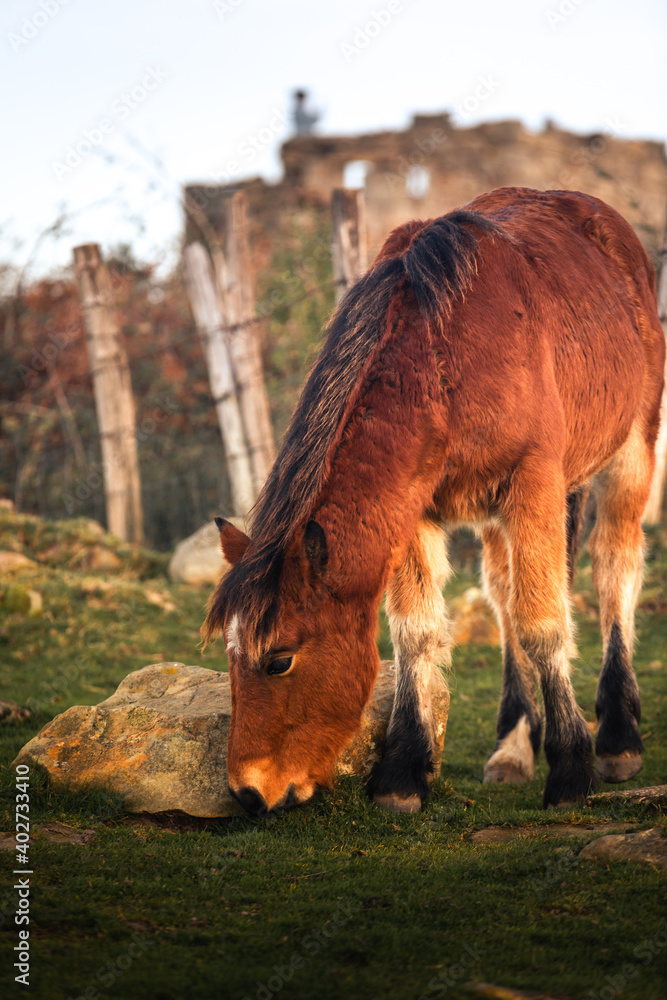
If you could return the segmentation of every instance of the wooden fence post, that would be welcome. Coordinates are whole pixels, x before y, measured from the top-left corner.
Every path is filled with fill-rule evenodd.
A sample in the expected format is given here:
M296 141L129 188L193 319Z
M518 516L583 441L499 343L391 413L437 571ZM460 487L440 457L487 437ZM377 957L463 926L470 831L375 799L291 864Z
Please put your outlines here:
M250 510L256 498L251 469L237 396L228 344L224 332L226 324L222 312L213 267L208 252L200 242L194 242L184 249L186 285L198 332L201 339L225 451L231 487L232 499L236 515L243 516Z
M230 349L241 413L250 456L254 487L256 496L264 483L275 457L275 448L268 399L264 383L258 323L256 316L248 231L248 212L247 197L244 191L237 191L224 201L224 230L225 236L223 273L218 275L218 282L221 289L223 311L227 325Z
M334 278L336 282L336 301L340 301L349 287L365 272L368 266L364 190L336 188L332 194L332 217L333 263Z
M114 311L110 276L97 244L88 244L74 248L74 261L88 345L89 361L92 372L103 464L108 530L123 540L138 543L143 542L143 518L136 434L136 412L127 357Z
M665 385L663 391L661 410L661 425L655 448L656 459L651 489L644 513L643 521L647 524L657 524L661 519L665 487L667 476L667 359L665 369ZM657 300L658 312L666 338L667 336L667 242L662 253L662 265L660 270Z

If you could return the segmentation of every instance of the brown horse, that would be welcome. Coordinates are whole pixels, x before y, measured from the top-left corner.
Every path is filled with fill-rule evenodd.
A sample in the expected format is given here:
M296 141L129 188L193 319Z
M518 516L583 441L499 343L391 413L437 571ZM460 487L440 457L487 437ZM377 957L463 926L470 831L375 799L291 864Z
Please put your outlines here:
M316 787L330 782L335 759L357 728L378 669L376 627L379 602L385 591L397 666L397 692L382 757L369 788L376 802L400 810L420 808L433 766L433 722L429 695L452 646L441 589L448 573L444 531L458 524L473 524L483 537L485 582L500 619L504 651L504 680L496 747L485 768L486 781L529 779L542 729L534 681L538 679L544 701L546 758L550 767L544 805L574 801L595 782L592 739L575 701L568 664L572 649L568 578L585 484L594 477L598 518L590 543L601 612L604 656L598 692L597 771L604 780L623 781L641 768L639 691L631 664L634 608L642 570L641 518L652 476L664 366L664 336L656 313L654 271L630 226L604 202L580 193L503 188L438 219L405 224L390 235L371 268L344 298L331 321L323 348L305 386L277 459L251 516L250 538L218 518L224 554L233 565L211 599L203 635L225 634L234 705L227 757L230 787L243 806L257 814L310 799Z

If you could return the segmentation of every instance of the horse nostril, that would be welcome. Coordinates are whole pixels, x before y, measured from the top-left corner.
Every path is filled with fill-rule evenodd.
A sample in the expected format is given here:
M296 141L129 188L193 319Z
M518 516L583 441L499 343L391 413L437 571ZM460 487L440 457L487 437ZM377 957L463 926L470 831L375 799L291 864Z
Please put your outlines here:
M299 804L296 794L295 786L291 784L286 799L284 800L283 807L286 810L288 810Z
M259 818L263 818L268 814L267 805L262 795L254 787L245 787L236 792L230 785L230 790L232 794L242 806L246 810Z

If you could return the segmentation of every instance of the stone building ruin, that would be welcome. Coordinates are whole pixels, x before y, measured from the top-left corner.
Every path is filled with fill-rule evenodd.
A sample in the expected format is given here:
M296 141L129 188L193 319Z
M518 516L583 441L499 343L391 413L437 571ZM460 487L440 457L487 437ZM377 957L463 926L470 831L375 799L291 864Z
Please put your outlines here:
M341 186L364 186L366 197L369 251L372 257L393 227L412 218L431 218L463 205L481 193L503 185L582 190L606 200L632 224L655 264L664 241L667 200L667 162L664 146L659 142L623 138L623 123L609 121L605 132L580 136L549 123L540 132L529 131L520 121L494 121L463 128L456 125L447 112L432 115L416 114L407 129L348 136L297 135L282 144L283 179L274 184L255 177L225 185L192 184L185 191L204 210L213 226L220 225L219 201L231 191L242 187L248 194L255 263L258 269L269 264L272 248L285 234L289 213L314 213L328 219L332 189ZM186 239L201 238L191 220L187 225Z

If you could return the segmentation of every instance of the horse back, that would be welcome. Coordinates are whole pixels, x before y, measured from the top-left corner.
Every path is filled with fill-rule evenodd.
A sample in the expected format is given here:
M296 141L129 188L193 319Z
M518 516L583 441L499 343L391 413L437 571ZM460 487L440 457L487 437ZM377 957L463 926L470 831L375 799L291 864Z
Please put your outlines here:
M519 456L529 446L552 451L563 463L567 480L572 484L588 478L616 452L637 420L649 439L657 434L664 362L664 335L656 313L654 270L632 228L618 213L597 198L576 192L540 191L518 188L504 188L485 194L466 207L498 223L510 239L481 238L477 280L453 317L443 345L452 378L448 403L449 431L454 423L460 432L455 437L487 442L502 441L505 455ZM488 463L492 457L482 448L479 453Z

